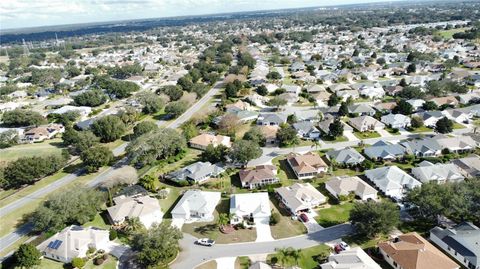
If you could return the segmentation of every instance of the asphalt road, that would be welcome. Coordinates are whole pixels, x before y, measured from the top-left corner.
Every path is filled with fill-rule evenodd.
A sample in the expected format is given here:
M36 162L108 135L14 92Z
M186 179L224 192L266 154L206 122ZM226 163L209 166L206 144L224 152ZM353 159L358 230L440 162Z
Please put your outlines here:
M84 171L81 169L75 173L67 175L52 183L1 208L0 209L0 218L24 206L28 203L34 200L44 199L44 197L58 189L76 180ZM193 105L183 114L178 118L167 124L163 121L158 122L160 126L165 125L170 128L177 128L182 124L187 121L201 109L213 96L217 94L221 87L221 82L217 82L204 96ZM21 226L14 231L0 238L0 251L2 251L30 232L32 228L31 224L26 224ZM110 176L115 170L127 165L127 158L122 158L121 160L98 175L91 181L87 184L90 188L96 186L109 179ZM123 154L128 143L124 143L113 150L114 155L118 156Z
M205 247L194 244L196 238L188 234L184 234L184 238L180 242L182 251L176 261L170 267L174 269L194 268L200 264L216 258L244 256L260 254L274 253L277 248L292 247L296 249L313 247L319 244L339 239L351 233L352 229L352 225L347 223L331 227L309 234L283 239L267 242L257 242L226 244L218 244L212 247Z

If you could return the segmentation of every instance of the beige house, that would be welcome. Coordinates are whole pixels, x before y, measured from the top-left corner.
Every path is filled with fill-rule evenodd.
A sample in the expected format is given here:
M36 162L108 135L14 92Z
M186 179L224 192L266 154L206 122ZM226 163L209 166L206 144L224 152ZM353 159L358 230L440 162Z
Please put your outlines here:
M215 135L206 133L197 136L189 140L190 147L202 150L205 150L210 144L216 147L219 145L223 145L229 148L231 147L231 144L230 137L221 135Z
M138 196L128 197L121 195L113 199L115 204L114 206L107 208L108 216L112 224L117 225L122 224L126 219L138 217L140 221L146 228L150 228L154 223L162 223L163 214L161 208L157 199L144 195L145 196Z
M242 186L242 187L252 189L279 182L279 180L277 177L277 167L273 165L261 165L251 169L244 169L239 171L239 176Z
M50 125L41 126L30 129L27 131L25 131L22 138L22 142L29 143L42 142L42 141L54 138L57 134L62 133L66 130L65 129L63 125L59 124L48 124Z
M385 128L385 124L381 122L370 116L361 116L353 118L349 119L349 124L354 128L360 132L373 131L381 130Z
M288 164L295 174L298 179L312 178L316 175L320 173L328 171L328 166L323 160L320 156L312 152L310 152L303 155L296 154L292 153L286 159Z
M291 186L276 188L275 191L282 202L290 211L295 214L302 211L307 211L316 207L326 202L326 197L315 188L309 183L296 183Z
M380 252L384 257L385 261L389 263L393 268L404 269L424 269L428 268L443 269L456 269L461 267L453 261L438 249L418 234L414 232L401 235L390 241L379 243L378 245Z
M273 125L267 125L265 126L261 126L259 127L261 131L265 138L265 142L266 146L273 145L277 144L277 133L280 128L279 126Z
M377 199L377 190L356 176L351 177L345 176L340 177L335 177L326 182L325 185L326 190L330 192L334 197L339 198L339 196L346 196L353 193L362 200L372 199L375 200Z

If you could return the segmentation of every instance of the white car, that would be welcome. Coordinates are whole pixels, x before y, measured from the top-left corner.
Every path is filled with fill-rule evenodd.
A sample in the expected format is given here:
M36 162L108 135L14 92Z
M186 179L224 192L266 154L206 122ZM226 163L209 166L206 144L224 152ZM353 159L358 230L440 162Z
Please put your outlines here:
M198 239L195 243L203 246L210 246L210 247L214 245L215 243L215 241L211 239L205 238L200 238L202 239Z
M344 250L349 250L350 248L350 246L345 242L343 241L339 243L340 247Z

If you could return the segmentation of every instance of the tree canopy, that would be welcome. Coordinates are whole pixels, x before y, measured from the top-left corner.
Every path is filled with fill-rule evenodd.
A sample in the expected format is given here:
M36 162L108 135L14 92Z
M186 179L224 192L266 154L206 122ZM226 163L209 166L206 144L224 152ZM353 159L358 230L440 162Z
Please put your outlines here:
M244 165L248 163L248 161L255 159L260 157L262 153L262 150L258 144L254 142L246 140L239 140L234 143L231 151L230 156L233 161Z
M19 127L36 126L48 123L47 122L46 118L39 113L35 111L22 109L14 109L16 110L8 111L4 112L2 117L3 125L10 127Z
M356 203L350 213L350 220L354 226L358 234L365 236L369 238L373 238L380 234L387 234L400 223L400 213L396 204L387 200L383 200L379 202L371 201L363 203Z
M112 142L120 138L126 132L126 127L124 123L118 116L112 115L108 115L97 120L92 124L91 128L94 134L100 138L101 142L107 143Z
M27 244L21 244L18 249L14 254L14 258L17 266L21 268L32 268L38 265L40 265L41 261L40 259L42 255L41 254L39 250L33 245L29 243L25 243Z

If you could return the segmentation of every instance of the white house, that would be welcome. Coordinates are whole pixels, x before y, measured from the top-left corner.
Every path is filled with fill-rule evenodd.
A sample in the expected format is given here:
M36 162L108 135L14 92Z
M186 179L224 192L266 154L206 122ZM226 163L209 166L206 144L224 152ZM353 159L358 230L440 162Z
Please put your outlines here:
M254 221L256 219L263 219L270 218L271 213L270 202L267 192L259 192L255 193L251 193L235 194L231 196L230 203L231 224L237 224L242 222L246 220Z
M115 205L107 208L108 216L112 224L117 225L122 224L126 219L133 218L137 217L140 221L146 228L150 228L154 223L162 223L163 214L161 208L159 204L158 199L150 197L146 195L142 196L136 196L128 197L121 195L113 199Z
M177 219L182 220L186 222L205 221L212 221L214 218L213 213L216 207L220 200L221 196L221 192L211 192L196 190L189 190L184 193L182 197L171 212L173 220Z
M396 200L401 200L407 190L412 189L421 185L421 182L420 182L396 166L387 166L365 171L365 176L377 186L384 194L393 198Z
M411 126L411 118L402 114L389 114L381 117L381 122L388 126L392 128L396 128L400 129L401 128L405 128Z
M418 179L422 182L425 183L432 181L441 184L448 182L456 182L463 181L464 177L453 163L448 163L444 164L440 163L434 164L428 161L424 161L419 163L417 167L412 168L412 174Z
M86 257L86 254L89 248L94 248L98 250L108 250L110 245L109 235L109 231L87 226L86 228L80 226L72 225L62 230L61 232L57 233L36 247L46 259L47 258L65 263L71 262L73 258L80 257Z

